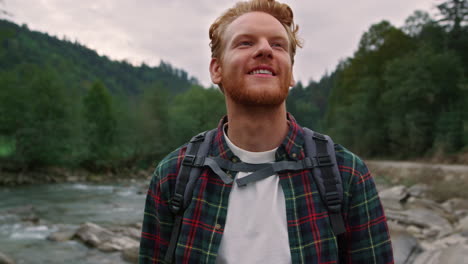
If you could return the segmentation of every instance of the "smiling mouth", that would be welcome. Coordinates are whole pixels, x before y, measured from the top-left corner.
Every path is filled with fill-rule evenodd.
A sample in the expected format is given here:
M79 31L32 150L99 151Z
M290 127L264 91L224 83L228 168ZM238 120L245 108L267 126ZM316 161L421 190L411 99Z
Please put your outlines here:
M259 70L254 70L248 73L250 75L263 75L276 76L272 71L264 69L257 69Z

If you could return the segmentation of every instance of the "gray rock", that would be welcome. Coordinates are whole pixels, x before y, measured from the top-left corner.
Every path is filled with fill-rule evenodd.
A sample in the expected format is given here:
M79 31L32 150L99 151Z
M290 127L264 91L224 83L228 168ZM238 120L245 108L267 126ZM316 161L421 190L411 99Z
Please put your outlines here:
M75 237L79 238L82 241L90 246L95 247L97 247L105 241L109 240L113 237L113 233L107 229L101 227L93 223L91 223L87 222L87 223L82 224L75 234Z
M422 233L422 229L418 227L413 225L408 225L410 226L406 227L406 231L410 234L416 236L421 234Z
M379 196L385 209L399 210L403 210L402 204L401 203L405 201L409 196L409 195L405 186L399 185L401 186L397 186L387 189L384 190L379 193Z
M133 264L137 264L138 263L139 253L139 247L137 246L135 247L133 247L125 249L122 252L122 258L126 261Z
M450 264L467 263L468 255L468 245L459 244L449 247L443 248L439 248L432 250L426 251L424 252L416 258L413 264Z
M407 189L410 196L418 198L425 198L428 190L430 189L428 185L424 184L418 184L414 185Z
M444 202L442 205L447 211L458 216L464 214L465 216L467 211L468 213L468 200L457 198L453 198Z
M0 253L0 264L15 264L14 260L8 256L1 252Z
M388 225L391 233L392 245L394 252L394 259L396 264L410 263L410 260L414 259L415 257L421 250L418 240L409 233L405 231L403 227L397 227L393 224Z
M414 225L420 228L425 228L437 231L440 238L444 236L451 233L453 229L450 223L443 217L434 212L434 211L422 208L416 208L409 210L402 211L388 210L386 211L386 215L388 219L395 221L406 226L409 225Z
M139 241L141 236L141 228L133 227L129 226L131 227L119 227L110 229L112 230L112 231L121 235L129 237Z
M459 221L459 222L456 229L458 230L456 231L464 232L468 232L468 216L463 218Z
M467 238L459 234L452 234L452 235L445 237L434 242L432 245L433 248L440 248L451 247L455 245L464 244L466 244L468 240Z
M408 199L406 205L405 203L405 207L408 211L408 209L414 209L421 208L433 211L440 216L446 219L450 222L455 222L457 219L453 214L448 211L441 205L432 200L420 198L416 198L412 197Z
M97 248L102 251L106 252L117 251L121 251L125 249L133 247L137 247L139 246L139 242L128 237L127 237L121 236L123 237L114 237L106 241L98 246Z
M100 250L105 252L120 251L132 247L139 246L139 240L133 239L127 236L122 235L118 233L113 232L108 229L104 228L92 223L86 223L82 224L75 234L75 236L88 245L96 248Z

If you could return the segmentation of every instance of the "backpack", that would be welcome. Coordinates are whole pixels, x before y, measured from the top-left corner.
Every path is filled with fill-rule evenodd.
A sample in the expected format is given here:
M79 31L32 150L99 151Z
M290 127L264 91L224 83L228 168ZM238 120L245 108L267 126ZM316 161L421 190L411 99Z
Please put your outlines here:
M305 159L297 161L283 161L261 164L252 164L240 162L235 163L218 157L207 157L210 148L212 139L216 129L203 132L195 136L189 141L183 161L177 177L174 194L169 204L171 212L175 215L175 219L170 241L165 257L167 264L172 262L181 227L184 212L190 203L195 185L203 167L210 167L213 172L219 176L224 183L229 184L235 181L221 169L235 171L254 172L244 177L235 180L240 188L250 183L263 179L282 171L289 171L309 169L313 170L314 180L318 187L321 198L329 213L331 226L336 237L342 240L342 234L346 231L341 211L343 198L343 191L342 180L338 169L333 142L330 137L313 131L307 128L303 128L305 132Z

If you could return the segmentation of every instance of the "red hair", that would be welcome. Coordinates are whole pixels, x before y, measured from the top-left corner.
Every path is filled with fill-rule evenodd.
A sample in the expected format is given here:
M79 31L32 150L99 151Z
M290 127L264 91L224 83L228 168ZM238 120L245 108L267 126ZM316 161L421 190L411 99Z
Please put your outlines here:
M302 44L298 37L297 31L298 33L299 26L294 23L293 18L293 10L286 4L280 3L274 0L252 0L244 2L239 2L233 7L227 10L219 17L218 17L210 27L209 32L210 43L212 58L221 58L222 56L223 45L222 36L228 25L240 16L250 12L264 12L274 17L282 24L286 31L290 42L290 54L292 63L294 63L294 58L297 47L302 47Z

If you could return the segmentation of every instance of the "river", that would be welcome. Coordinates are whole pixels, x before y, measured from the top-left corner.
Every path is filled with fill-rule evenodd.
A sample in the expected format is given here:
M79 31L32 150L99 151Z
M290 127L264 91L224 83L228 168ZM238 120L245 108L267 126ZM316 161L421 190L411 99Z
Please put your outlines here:
M53 264L58 263L83 264L126 263L121 260L120 253L103 253L95 249L88 248L80 242L73 240L65 242L54 242L46 239L48 235L58 230L74 230L81 224L85 222L92 222L106 227L135 224L142 221L145 194L140 192L144 183L100 184L78 183L67 183L65 184L52 184L36 185L8 188L0 187L0 251L12 257L17 264L44 263ZM23 219L34 214L39 220L34 223Z

